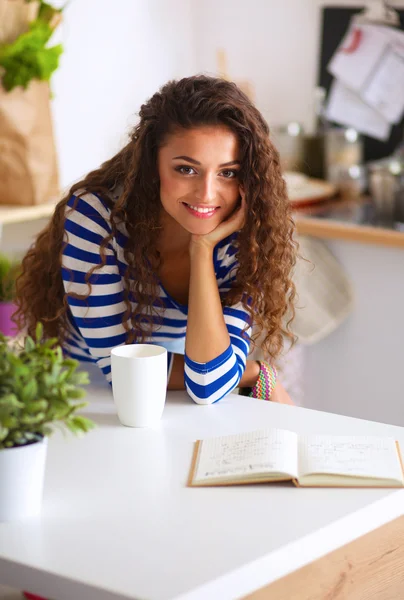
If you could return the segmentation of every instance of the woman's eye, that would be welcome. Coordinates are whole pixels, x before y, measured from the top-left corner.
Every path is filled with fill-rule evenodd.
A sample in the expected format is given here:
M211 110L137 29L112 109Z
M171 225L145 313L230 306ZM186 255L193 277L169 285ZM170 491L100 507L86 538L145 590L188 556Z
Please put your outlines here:
M189 166L180 166L175 169L182 174L186 175L190 175L194 173L195 172L193 168Z
M235 170L224 170L226 171L222 171L222 175L226 178L232 178L237 177L238 172Z

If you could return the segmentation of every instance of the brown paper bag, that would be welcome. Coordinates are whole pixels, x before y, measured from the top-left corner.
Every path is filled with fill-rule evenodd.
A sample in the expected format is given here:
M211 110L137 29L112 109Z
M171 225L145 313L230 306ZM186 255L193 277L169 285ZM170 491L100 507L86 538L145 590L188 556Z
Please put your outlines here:
M59 193L58 169L50 105L50 97L49 86L47 82L32 81L26 90L19 87L7 93L0 85L0 204L17 205L34 205L48 202L55 198Z
M28 2L25 0L0 0L0 44L3 44L12 42L22 33L28 30L29 22L36 18L39 8L39 2L35 0L35 1Z
M45 82L32 81L27 89L17 88L7 93L0 84L0 204L19 205L31 205L49 202L59 193L58 171L50 105L49 85ZM37 15L40 3L36 0L28 3L24 0L0 0L0 43L8 43L13 41L22 33L28 30L29 24Z

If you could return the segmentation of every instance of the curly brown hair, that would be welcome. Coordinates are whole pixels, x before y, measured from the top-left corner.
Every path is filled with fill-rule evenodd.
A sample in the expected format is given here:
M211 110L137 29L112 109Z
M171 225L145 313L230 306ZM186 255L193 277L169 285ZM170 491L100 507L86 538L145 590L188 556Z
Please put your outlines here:
M124 278L126 312L122 317L127 334L127 343L143 340L150 333L156 318L158 295L158 280L156 275L161 261L157 247L161 208L157 159L158 150L168 135L181 128L189 129L207 125L226 125L239 139L241 167L239 178L245 191L248 209L245 225L238 235L237 243L238 273L232 288L222 300L225 305L242 302L254 322L253 343L259 336L265 356L274 358L281 352L285 335L290 338L289 324L294 314L295 289L291 277L296 255L296 245L293 239L294 226L284 180L281 174L279 155L270 140L268 124L246 95L233 82L201 75L167 83L140 108L139 122L130 135L130 140L120 152L73 186L57 206L53 217L24 258L22 274L17 283L17 311L14 318L18 326L32 334L37 322L42 322L46 337L57 337L62 344L69 325L69 310L62 280L61 264L65 238L64 225L68 200L81 191L99 194L111 209L111 234L105 237L100 247L101 264L94 267L87 275L88 281L93 271L105 265L105 248L116 233L118 224L124 221L128 234L124 255L128 265ZM111 191L117 184L122 184L122 194L113 202ZM138 306L133 311L129 298L134 293Z

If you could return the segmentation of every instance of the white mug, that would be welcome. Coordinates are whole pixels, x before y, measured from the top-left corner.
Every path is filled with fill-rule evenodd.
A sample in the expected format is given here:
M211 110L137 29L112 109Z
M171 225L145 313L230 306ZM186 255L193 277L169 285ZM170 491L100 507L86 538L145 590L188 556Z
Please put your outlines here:
M160 346L149 344L129 344L116 347L111 350L111 364L113 396L119 419L123 425L131 427L148 427L160 420L165 404L167 388L167 350Z

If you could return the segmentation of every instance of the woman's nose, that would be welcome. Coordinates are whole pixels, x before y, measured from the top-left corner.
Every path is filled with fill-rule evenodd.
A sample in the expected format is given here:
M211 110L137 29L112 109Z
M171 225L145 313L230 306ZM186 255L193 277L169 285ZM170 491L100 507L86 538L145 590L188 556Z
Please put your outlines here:
M216 194L216 186L214 178L208 175L199 180L198 184L197 197L199 201L207 204L211 203L215 200Z

